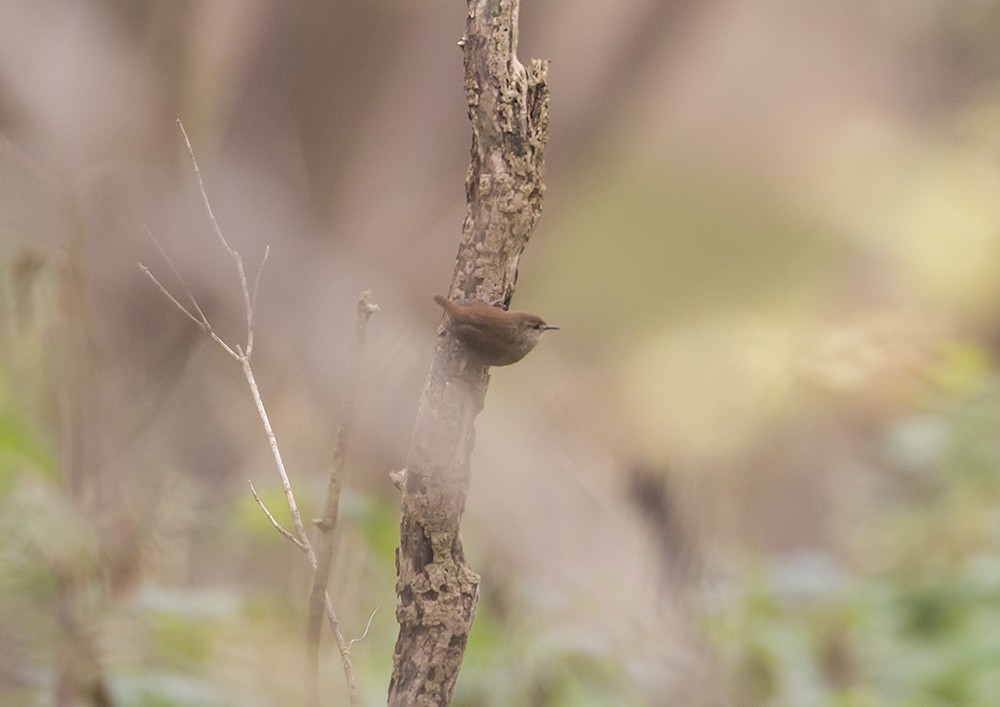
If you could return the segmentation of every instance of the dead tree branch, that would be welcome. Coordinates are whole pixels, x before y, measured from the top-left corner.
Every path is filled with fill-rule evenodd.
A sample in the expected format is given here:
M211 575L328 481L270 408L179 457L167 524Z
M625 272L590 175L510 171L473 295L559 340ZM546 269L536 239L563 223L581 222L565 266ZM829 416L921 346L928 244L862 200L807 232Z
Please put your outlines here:
M474 443L474 420L482 408L489 380L487 367L466 357L451 338L442 336L418 407L403 485L397 586L399 631L388 698L389 705L446 705L451 699L479 595L479 577L467 566L459 532L469 481L469 459ZM471 161L466 180L467 210L450 293L455 298L470 297L509 304L513 293L519 258L541 213L549 108L548 63L534 59L526 68L516 58L518 0L468 0L466 35L459 44L464 50L465 88L472 131Z

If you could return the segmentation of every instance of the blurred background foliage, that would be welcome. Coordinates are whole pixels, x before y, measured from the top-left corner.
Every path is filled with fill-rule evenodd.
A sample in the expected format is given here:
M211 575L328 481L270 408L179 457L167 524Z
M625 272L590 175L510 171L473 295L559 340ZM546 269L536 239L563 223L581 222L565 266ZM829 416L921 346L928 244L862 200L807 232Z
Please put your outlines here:
M551 58L553 103L545 214L522 260L515 304L562 326L519 366L496 370L480 421L463 536L471 565L483 575L482 598L455 697L455 705L993 706L1000 688L1000 198L1000 3L965 0L889 0L725 2L523 0L520 56ZM143 278L137 260L179 287L146 229L163 245L221 335L236 343L244 335L237 278L210 233L175 119L186 122L221 226L252 268L271 245L260 297L254 367L306 518L317 516L338 423L356 294L371 287L382 310L372 321L350 451L332 594L351 648L365 704L384 703L395 635L394 557L398 499L387 472L404 467L410 424L434 347L439 312L429 298L447 289L462 220L469 139L458 48L465 13L444 0L268 3L262 0L7 0L0 16L0 705L286 705L300 701L308 576L303 558L276 533L248 495L248 478L281 521L287 517L260 426L238 370ZM326 645L323 677L331 705L347 701L335 648Z

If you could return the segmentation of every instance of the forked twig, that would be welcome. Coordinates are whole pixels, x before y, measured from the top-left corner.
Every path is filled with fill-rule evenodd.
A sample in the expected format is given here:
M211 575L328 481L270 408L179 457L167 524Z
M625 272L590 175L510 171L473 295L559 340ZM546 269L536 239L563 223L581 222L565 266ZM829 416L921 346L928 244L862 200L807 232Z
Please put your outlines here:
M169 266L174 274L175 278L179 281L184 288L187 296L204 326L207 330L211 330L211 326L186 281L173 262L169 255L158 240L153 234L149 228L144 226L146 234L158 249L162 257Z
M252 482L249 482L252 495L254 499L279 533L298 546L305 551L305 546L293 535L278 523L257 493Z
M145 228L146 233L156 246L178 280L184 288L188 298L198 315L197 317L177 300L169 291L152 273L143 263L138 263L139 267L168 299L232 357L238 361L240 360L239 354L235 351L215 333L210 323L187 284L162 246L149 229Z
M178 125L184 138L196 177L201 198L216 237L233 260L239 276L246 317L247 334L245 348L238 345L231 346L217 335L190 289L166 252L147 229L149 235L185 290L193 311L184 306L157 278L145 265L139 262L139 268L153 283L168 300L190 319L227 353L239 362L265 432L280 479L295 531L291 532L282 527L267 508L251 483L251 492L254 499L279 533L291 541L304 552L314 573L318 565L317 555L310 541L301 517L281 454L254 376L250 362L253 349L256 307L261 275L269 254L269 247L265 248L265 253L254 277L253 290L249 288L242 257L228 242L224 236L212 209L190 140L182 123L179 119ZM322 607L336 639L341 656L351 705L359 704L355 677L350 656L350 645L344 638L329 594L324 590Z
M153 283L157 286L161 293L200 328L205 329L205 324L184 307L159 281L151 272L148 267L144 266L141 262L138 265L140 271L147 275Z

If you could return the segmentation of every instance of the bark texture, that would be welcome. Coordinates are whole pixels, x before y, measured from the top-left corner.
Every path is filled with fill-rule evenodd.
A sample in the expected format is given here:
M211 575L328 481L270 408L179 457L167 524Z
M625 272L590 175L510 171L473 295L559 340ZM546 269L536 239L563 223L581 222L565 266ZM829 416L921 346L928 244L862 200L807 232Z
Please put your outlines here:
M441 330L435 358L418 407L402 492L401 540L397 555L398 634L388 701L390 705L446 705L451 700L479 595L479 578L466 563L459 532L469 481L469 459L474 443L474 421L483 406L489 379L488 367L466 358L455 341ZM516 59L518 0L468 0L466 35L460 44L464 47L465 87L472 130L471 161L466 180L467 210L450 295L509 303L515 287L519 258L541 213L549 102L546 61L533 60L527 68Z

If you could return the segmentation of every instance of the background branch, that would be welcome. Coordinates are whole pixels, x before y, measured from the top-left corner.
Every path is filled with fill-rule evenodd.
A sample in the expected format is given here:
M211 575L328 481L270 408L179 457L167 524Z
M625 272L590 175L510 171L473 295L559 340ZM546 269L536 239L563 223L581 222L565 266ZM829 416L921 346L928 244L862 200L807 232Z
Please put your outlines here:
M325 589L332 546L324 547L325 555L322 583L317 580L320 563L306 531L280 451L279 447L256 382L250 361L254 341L255 309L261 274L269 254L268 246L255 276L252 293L248 284L242 257L226 240L214 215L191 144L182 122L178 120L198 182L199 191L216 236L233 260L239 276L247 323L246 347L230 346L215 333L202 309L165 251L157 242L159 250L185 289L197 316L181 304L147 267L139 262L139 267L167 299L204 331L216 344L239 362L259 416L278 472L295 531L291 533L281 526L266 507L251 484L252 495L277 531L305 553L314 574L314 587L310 605L310 620L307 635L310 654L307 659L306 682L307 699L318 705L318 673L319 619L313 622L313 611L320 617L325 613L338 645L346 680L351 705L359 704L355 677L350 655L350 647L343 635L331 600ZM356 356L360 357L360 349L368 316L379 308L370 302L370 292L364 292L359 303L359 320L356 345ZM335 471L330 477L337 476L336 496L331 500L335 505L339 500L339 491L348 416L345 417L335 456ZM331 537L336 518L336 507L330 512L331 497L328 493L325 521L329 514L333 519L329 533L324 533L324 541ZM352 402L356 392L352 381L348 400ZM360 322L362 303L365 311L364 322Z
M312 583L307 634L307 687L311 691L307 697L311 705L319 706L319 663L320 633L327 596L327 587L333 555L340 496L344 473L344 465L357 391L357 383L369 317L379 309L371 300L371 291L364 291L359 298L356 311L354 346L346 377L348 387L344 397L343 416L337 438L322 517L314 522L320 532L316 566ZM341 634L338 640L342 656L349 661L350 644L345 644ZM335 633L339 633L339 627L335 627Z

